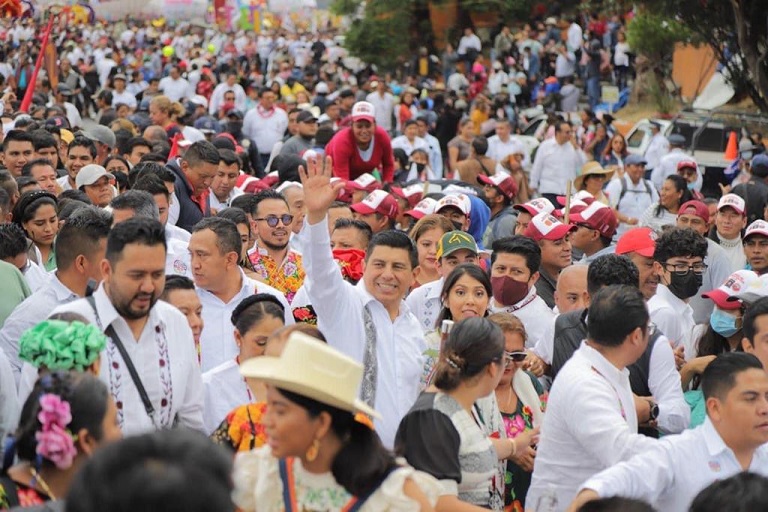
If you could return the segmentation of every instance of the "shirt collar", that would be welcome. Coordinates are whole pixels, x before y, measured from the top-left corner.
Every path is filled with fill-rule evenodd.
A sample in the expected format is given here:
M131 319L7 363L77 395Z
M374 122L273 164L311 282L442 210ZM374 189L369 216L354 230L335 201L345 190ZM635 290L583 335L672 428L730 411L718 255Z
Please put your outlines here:
M685 310L686 308L690 308L690 305L679 298L672 293L666 285L659 283L656 294L658 295L671 306L676 309L679 308Z
M598 372L617 388L621 385L623 385L629 374L629 370L625 367L624 369L620 370L609 361L598 351L589 345L583 340L579 350Z
M440 294L442 290L444 282L444 278L442 277L436 281L427 284L427 292L425 295L425 300L434 299L440 299Z
M709 417L707 416L701 427L705 444L709 455L713 457L730 450L730 449L716 430Z
M53 273L50 283L51 288L53 291L57 300L61 302L69 301L81 297L75 293L62 283L56 274L57 273Z

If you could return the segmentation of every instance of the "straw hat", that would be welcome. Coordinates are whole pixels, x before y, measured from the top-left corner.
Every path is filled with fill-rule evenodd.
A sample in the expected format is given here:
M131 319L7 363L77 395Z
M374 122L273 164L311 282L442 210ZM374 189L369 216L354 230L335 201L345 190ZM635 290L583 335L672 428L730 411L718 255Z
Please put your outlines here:
M592 175L606 175L606 180L610 180L614 173L614 169L605 169L597 161L590 161L583 165L578 176L573 181L575 190L580 190L587 176Z
M363 366L322 342L303 333L295 332L290 336L280 357L263 356L250 359L242 363L240 367L241 374L331 406L354 413L359 412L377 418L382 417L376 411L357 398L363 375Z

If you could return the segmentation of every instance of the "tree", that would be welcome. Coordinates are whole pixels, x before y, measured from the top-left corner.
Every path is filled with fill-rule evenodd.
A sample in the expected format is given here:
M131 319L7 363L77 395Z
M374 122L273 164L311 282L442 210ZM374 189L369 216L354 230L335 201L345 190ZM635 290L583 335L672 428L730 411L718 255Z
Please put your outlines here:
M649 0L644 3L649 11L670 13L700 41L707 43L712 47L720 62L724 64L733 86L737 90L747 94L761 111L768 112L768 23L765 0Z

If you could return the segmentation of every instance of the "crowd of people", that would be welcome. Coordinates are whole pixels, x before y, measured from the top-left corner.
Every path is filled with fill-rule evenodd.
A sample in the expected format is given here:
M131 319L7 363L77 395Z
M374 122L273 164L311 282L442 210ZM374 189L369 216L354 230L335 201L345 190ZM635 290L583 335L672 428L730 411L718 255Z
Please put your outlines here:
M582 32L580 20L543 16L514 36L507 26L487 46L468 28L450 59L420 51L406 75L395 80L363 65L353 69L333 29L316 35L280 31L257 36L186 25L170 28L132 21L56 30L59 67L34 79L31 60L38 28L31 20L6 25L0 185L0 425L4 466L0 478L0 510L147 511L413 510L666 511L762 510L768 486L768 156L759 137L741 143L737 171L719 199L701 195L702 171L680 134L665 135L655 122L646 154L631 154L611 119L583 106L578 116L551 114L535 153L516 136L521 108L549 78L538 57L549 54L561 95L578 78L594 104L594 72L604 47L612 50L617 82L628 79L623 18L595 15ZM28 88L33 88L29 113L18 110Z

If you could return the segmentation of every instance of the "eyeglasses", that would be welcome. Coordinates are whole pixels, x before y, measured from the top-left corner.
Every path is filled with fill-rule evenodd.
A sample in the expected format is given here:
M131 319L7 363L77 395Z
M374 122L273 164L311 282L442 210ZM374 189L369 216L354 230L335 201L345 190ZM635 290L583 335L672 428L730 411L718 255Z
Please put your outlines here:
M294 216L290 214L284 214L280 216L273 215L269 215L266 217L253 219L256 221L266 221L267 225L272 228L276 227L280 221L284 226L288 226L293 222Z
M708 267L708 265L701 263L697 263L690 265L686 263L669 263L665 262L664 266L667 271L671 272L680 276L686 276L691 270L696 274L700 275L704 273Z
M574 225L578 227L578 228L582 228L590 230L596 230L595 228L587 224L583 223L575 223Z
M505 366L508 367L512 365L512 363L520 363L524 361L527 357L527 353L523 351L518 351L512 352L504 351Z

